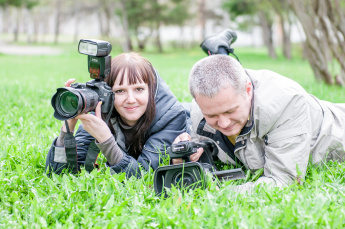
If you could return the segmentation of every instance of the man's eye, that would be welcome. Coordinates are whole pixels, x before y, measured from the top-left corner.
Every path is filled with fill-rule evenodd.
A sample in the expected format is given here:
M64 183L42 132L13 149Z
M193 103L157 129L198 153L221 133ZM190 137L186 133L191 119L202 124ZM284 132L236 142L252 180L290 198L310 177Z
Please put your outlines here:
M115 92L116 94L123 93L125 91L121 89L120 90L116 90Z

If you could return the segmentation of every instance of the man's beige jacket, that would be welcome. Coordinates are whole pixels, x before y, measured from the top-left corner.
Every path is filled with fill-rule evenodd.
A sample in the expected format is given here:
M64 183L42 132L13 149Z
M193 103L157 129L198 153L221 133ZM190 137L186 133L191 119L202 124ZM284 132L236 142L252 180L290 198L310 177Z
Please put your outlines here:
M264 173L254 184L264 183L279 187L291 184L296 180L300 181L304 179L308 163L318 164L332 159L334 160L343 161L345 156L345 104L336 104L320 100L309 94L297 83L283 76L268 70L246 70L254 87L250 119L237 137L235 147L220 133L207 124L197 104L194 100L191 108L192 130L192 141L199 141L210 139L217 143L219 149L218 158L226 163L236 164L236 160L240 160L239 164L243 163L246 168L254 172L260 168L264 168ZM243 190L253 187L253 183L247 183L243 186Z

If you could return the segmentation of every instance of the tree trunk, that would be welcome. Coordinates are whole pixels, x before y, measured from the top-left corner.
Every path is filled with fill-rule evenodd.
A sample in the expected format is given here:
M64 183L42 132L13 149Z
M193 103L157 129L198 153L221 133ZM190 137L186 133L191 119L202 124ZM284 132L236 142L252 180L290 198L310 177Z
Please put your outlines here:
M58 43L58 39L60 31L60 27L61 13L61 2L60 0L56 0L55 5L56 6L55 11L55 22L54 39L54 43L56 44Z
M38 41L38 35L39 25L40 17L43 18L41 14L40 13L42 12L33 12L32 18L33 24L33 28L32 41L33 43L37 43Z
M160 38L160 23L161 22L157 21L156 26L156 39L154 40L156 40L155 44L156 42L156 47L158 48L158 52L161 53L163 53L163 50Z
M102 35L106 37L108 39L110 36L110 28L111 12L112 8L110 4L111 3L106 0L103 0L101 1L102 5L102 13L104 13L105 19L103 22L104 24L103 29L103 33Z
M205 0L197 0L198 2L198 21L201 28L201 35L200 33L201 39L200 39L201 41L205 40L206 36L206 11Z
M273 43L272 32L272 22L269 21L271 20L268 20L264 12L262 10L260 13L259 11L259 16L260 24L262 29L262 33L265 46L267 47L269 56L274 59L278 58L277 57L274 47Z
M124 33L124 48L126 49L122 51L127 52L133 49L132 44L131 37L130 39L129 25L128 20L127 9L125 4L125 0L121 0L120 2L122 13L122 25Z
M21 8L15 8L16 13L15 26L13 32L14 38L14 42L18 42L19 32L20 23L21 15Z
M280 13L279 15L278 13L280 28L281 26L282 36L282 46L283 54L286 59L290 59L292 58L291 49L291 41L290 37L291 31L291 23L289 20L285 20L284 16Z
M83 17L84 15L84 13L80 6L79 2L74 2L73 7L73 11L72 16L74 16L74 28L73 39L75 43L78 42L79 38L79 23Z
M10 10L8 6L6 4L4 7L3 5L2 12L2 19L3 17L2 23L3 21L2 26L2 33L9 33L10 22L9 17L10 19Z
M149 38L150 36L151 38L152 32L153 31L151 28L149 34L145 36L141 39L139 37L139 28L137 28L139 27L135 28L135 33L138 45L139 51L143 51L145 48L147 42Z
M23 23L25 30L27 37L27 42L28 44L32 43L32 34L33 18L32 11L30 9L26 8L24 8L24 15L25 21L24 19Z
M77 13L76 15L75 13L75 17L74 30L74 37L73 39L75 43L78 42L79 36L79 22L82 17L81 18L81 13Z
M100 10L98 13L98 17L99 21L98 19L100 28L100 34L103 35L104 33L104 27L103 22L102 13Z
M321 79L328 84L332 84L336 83L340 85L344 85L345 79L345 49L343 44L345 37L341 30L342 30L342 25L337 24L343 21L344 16L340 10L339 0L316 0L308 2L302 2L298 0L289 0L290 3L296 15L299 19L302 25L307 38L306 40L308 51L308 60L314 72L316 79ZM339 72L335 73L333 77L329 69L334 63L334 61L337 61L341 68Z

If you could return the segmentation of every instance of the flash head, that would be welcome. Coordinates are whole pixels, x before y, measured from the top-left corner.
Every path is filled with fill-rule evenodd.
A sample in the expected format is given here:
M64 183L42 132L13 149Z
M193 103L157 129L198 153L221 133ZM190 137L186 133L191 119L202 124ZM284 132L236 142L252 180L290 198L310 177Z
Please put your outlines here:
M112 49L112 47L110 43L109 42L95 39L81 39L79 42L78 49L79 53L84 54L91 56L101 57L109 55Z
M111 68L111 56L109 55L112 49L112 47L110 43L109 42L95 39L81 39L79 42L78 49L79 53L84 54L88 56L88 70L90 74L90 77L97 80L102 80L102 81L110 74Z

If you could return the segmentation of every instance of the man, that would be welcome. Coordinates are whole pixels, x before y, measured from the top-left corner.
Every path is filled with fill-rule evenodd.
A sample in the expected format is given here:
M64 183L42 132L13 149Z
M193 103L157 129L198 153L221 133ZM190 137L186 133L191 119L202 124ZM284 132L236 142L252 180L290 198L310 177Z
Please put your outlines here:
M247 183L239 188L243 191L261 183L282 187L304 178L309 161L314 164L330 160L343 161L345 156L345 104L334 104L320 100L309 94L297 83L283 76L268 70L254 70L244 69L237 60L227 55L211 55L199 61L192 68L189 78L189 89L194 99L191 107L192 135L181 134L174 142L189 140L198 141L209 139L215 142L219 150L218 157L223 162L245 167L253 172L263 168L265 173L254 183ZM191 161L198 161L204 150L200 149L191 157ZM217 39L212 41L212 46L217 45ZM179 159L172 162L179 163ZM218 50L218 46L212 50ZM229 50L229 46L224 48Z

